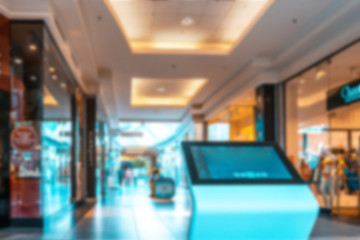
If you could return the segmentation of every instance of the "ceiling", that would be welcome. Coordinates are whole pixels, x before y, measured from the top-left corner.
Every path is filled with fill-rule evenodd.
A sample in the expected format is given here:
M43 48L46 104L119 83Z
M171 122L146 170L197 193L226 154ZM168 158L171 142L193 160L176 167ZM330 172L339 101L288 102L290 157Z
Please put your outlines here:
M289 75L293 74L334 50L350 42L356 34L358 38L360 1L344 0L298 0L294 1L284 0L274 0L259 17L254 19L242 36L227 38L217 31L221 28L241 29L241 22L237 23L230 11L235 11L235 5L242 5L241 1L221 1L215 2L210 0L186 1L179 0L159 1L135 0L119 1L115 4L136 5L136 14L124 13L125 9L118 13L121 17L117 18L112 9L107 6L108 1L92 0L83 1L79 0L32 0L31 6L24 0L0 0L0 10L5 6L12 17L32 18L40 14L45 19L66 59L82 87L87 91L92 86L102 103L106 117L116 123L119 120L156 120L179 121L192 113L191 106L195 104L201 106L199 112L207 115L216 110L220 103L233 100L234 94L241 95L241 89L266 81L278 81ZM181 79L207 79L207 83L189 100L187 105L182 107L138 107L132 107L132 80L135 78L154 80L151 89L157 89L157 81L177 82ZM175 31L179 32L184 27L179 25L185 16L190 16L194 24L185 28L203 34L202 43L230 43L230 50L221 53L208 51L207 47L201 47L199 51L193 51L169 48L165 51L151 50L135 51L131 41L148 41L163 28L168 32ZM182 40L175 34L159 40L165 41ZM137 39L132 31L142 31ZM166 95L162 92L152 92L160 97ZM126 21L134 22L134 26L128 27ZM211 11L212 17L202 21L207 16ZM137 19L138 23L124 18ZM207 7L216 3L218 7ZM225 23L228 19L232 19L230 23ZM144 24L151 24L149 28Z
M131 88L131 106L134 107L186 107L194 96L197 94L206 83L207 79L196 78L192 79L155 79L137 78L133 78Z
M105 2L112 13L124 35L133 53L179 53L228 54L246 33L249 28L251 28L272 3L272 0L245 0L229 1L209 0L187 1L182 0L160 1L105 0Z

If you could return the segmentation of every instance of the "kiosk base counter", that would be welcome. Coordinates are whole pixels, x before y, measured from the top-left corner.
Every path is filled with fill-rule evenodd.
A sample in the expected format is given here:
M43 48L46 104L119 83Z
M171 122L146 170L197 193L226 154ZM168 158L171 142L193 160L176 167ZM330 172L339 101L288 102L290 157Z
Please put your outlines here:
M317 218L319 209L317 201L307 186L284 186L260 185L258 186L196 186L192 188L194 198L193 207L192 225L190 231L190 239L195 240L220 240L231 239L236 240L240 239L249 240L259 239L288 240L303 240L308 239Z
M189 234L190 240L261 240L265 239L278 240L304 240L309 238L319 213L319 207L316 199L306 183L301 178L280 148L273 143L184 142L182 145L188 170L193 203L191 225Z

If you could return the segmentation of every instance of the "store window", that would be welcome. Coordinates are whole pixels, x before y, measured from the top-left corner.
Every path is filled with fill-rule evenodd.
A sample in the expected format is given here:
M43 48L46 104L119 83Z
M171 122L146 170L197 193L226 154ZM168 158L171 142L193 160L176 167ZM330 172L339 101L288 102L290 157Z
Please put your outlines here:
M350 209L351 214L358 214L359 202L359 162L360 138L360 42L317 65L286 83L286 149L289 157L305 180L309 182L321 206L335 212L343 213Z
M11 123L12 127L10 140L11 144L10 179L11 218L15 225L50 226L51 221L56 214L63 214L64 209L70 209L71 191L71 149L72 135L70 95L72 90L76 88L76 83L57 46L43 22L38 21L19 22L15 21L10 24L11 50Z
M228 109L225 109L218 114L208 122L208 135L207 139L210 141L229 141L230 139L230 130L229 113Z
M256 122L255 118L256 110L255 91L256 90L252 89L241 94L232 101L227 108L226 108L218 114L213 117L208 123L208 140L211 141L256 141Z
M255 108L251 106L240 106L234 105L229 108L230 116L230 140L237 141L255 141L256 139L255 116Z

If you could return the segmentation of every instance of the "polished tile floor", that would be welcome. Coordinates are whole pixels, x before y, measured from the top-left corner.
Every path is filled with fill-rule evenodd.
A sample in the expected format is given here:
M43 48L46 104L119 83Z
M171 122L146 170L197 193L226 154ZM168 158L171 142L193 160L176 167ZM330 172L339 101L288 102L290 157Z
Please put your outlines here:
M74 226L69 218L66 218L61 222L44 232L37 229L18 229L12 228L0 230L0 239L13 240L69 240L74 239L85 240L89 239L102 240L186 240L187 230L189 226L190 212L189 194L183 190L179 190L175 199L172 203L158 203L151 200L148 196L148 191L146 186L140 186L138 187L127 187L110 189L105 198L100 201ZM348 224L323 217L319 217L310 240L327 240L360 239L360 225L352 224Z

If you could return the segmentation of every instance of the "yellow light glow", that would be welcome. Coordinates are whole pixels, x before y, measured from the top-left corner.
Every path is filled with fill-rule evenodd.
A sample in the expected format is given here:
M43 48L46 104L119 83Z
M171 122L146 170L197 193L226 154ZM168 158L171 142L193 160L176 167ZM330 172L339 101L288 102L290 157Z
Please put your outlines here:
M320 102L325 101L326 97L326 93L322 92L319 92L312 94L305 97L302 97L298 99L297 104L299 108L306 108L316 104Z
M192 99L201 89L206 83L207 79L200 78L192 79L156 79L136 78L132 78L131 95L131 106L136 107L184 107L188 105ZM160 92L158 92L159 86L165 90Z
M133 53L173 53L220 54L229 54L234 48L245 36L270 6L275 0L254 0L228 1L209 0L207 1L189 1L185 0L171 1L159 1L145 0L141 1L119 0L105 0L105 2L123 33ZM191 24L184 27L183 20L191 17ZM220 13L219 9L228 9Z
M43 102L44 106L49 107L58 107L59 105L56 99L55 98L45 86L43 90L44 95L43 98Z
M316 80L319 80L325 76L326 76L327 72L324 70L319 70L318 72L317 70L316 76Z

